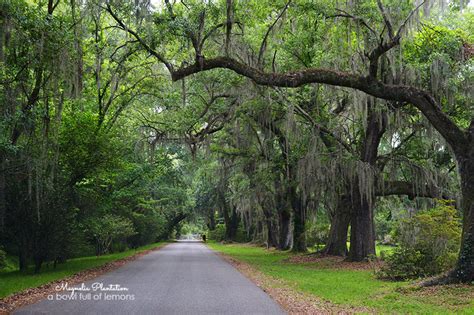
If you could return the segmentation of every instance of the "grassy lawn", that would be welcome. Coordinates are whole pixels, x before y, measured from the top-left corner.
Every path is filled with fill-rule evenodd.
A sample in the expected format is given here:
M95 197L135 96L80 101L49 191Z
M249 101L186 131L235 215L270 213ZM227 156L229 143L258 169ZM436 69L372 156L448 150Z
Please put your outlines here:
M265 274L285 281L288 285L316 296L322 299L341 306L368 307L372 308L379 312L388 313L408 313L441 314L451 313L464 314L474 314L474 301L471 300L474 287L447 287L418 290L409 288L409 283L403 282L389 282L376 279L372 271L368 270L334 269L323 267L318 263L291 263L284 260L292 255L288 252L268 251L262 248L240 244L224 245L210 242L209 246L215 250L221 252L241 261L248 263Z
M17 270L4 272L0 272L0 299L13 293L21 291L25 289L39 286L55 280L70 276L80 271L100 266L108 262L131 256L142 251L152 249L164 243L160 242L140 247L137 249L128 250L123 252L100 256L100 257L93 256L77 258L69 260L64 264L58 264L55 269L51 266L44 265L40 274L34 274L33 269L29 270L25 273L21 273Z

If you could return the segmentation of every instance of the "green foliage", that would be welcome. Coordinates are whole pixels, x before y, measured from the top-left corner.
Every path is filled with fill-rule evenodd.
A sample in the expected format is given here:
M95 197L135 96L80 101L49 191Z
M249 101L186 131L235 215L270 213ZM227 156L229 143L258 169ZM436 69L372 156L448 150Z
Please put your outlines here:
M225 238L225 225L223 224L217 224L214 230L210 230L208 233L208 238L211 240L217 241L219 242L224 240Z
M143 213L137 212L133 212L131 221L133 222L134 229L137 233L128 239L133 248L134 247L140 246L151 243L157 241L159 237L164 231L164 227L166 223L165 217L153 209Z
M182 225L181 230L181 234L182 236L191 235L199 235L200 238L201 236L205 230L202 223L200 225L199 223L201 222L195 223L190 223L186 222Z
M451 60L460 62L462 55L463 44L468 36L462 29L450 29L446 26L427 23L423 25L423 29L415 35L413 42L407 43L406 52L408 61L424 63L431 61L439 55L446 55Z
M86 231L90 238L93 239L96 245L96 255L98 256L109 252L113 242L122 241L126 240L126 238L136 234L132 222L125 218L111 214L107 214L103 216L104 217L89 219L86 225Z
M423 211L408 219L402 220L395 232L395 240L398 246L391 255L386 256L386 266L381 269L380 276L382 277L397 280L418 278L437 274L452 268L455 264L460 244L461 232L461 225L455 208L446 204L441 204L432 209Z

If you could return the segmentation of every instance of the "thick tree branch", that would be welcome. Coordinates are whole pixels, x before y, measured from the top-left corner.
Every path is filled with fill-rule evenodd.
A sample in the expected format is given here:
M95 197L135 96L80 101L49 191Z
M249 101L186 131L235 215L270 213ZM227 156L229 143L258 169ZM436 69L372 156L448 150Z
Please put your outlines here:
M463 130L454 123L447 114L443 112L439 103L427 92L421 89L411 86L385 84L373 78L351 73L319 68L304 69L302 70L283 73L267 73L228 57L218 57L210 59L204 59L202 63L190 65L171 72L172 80L176 81L199 72L222 68L231 70L238 74L251 79L258 85L294 88L313 83L325 84L356 89L378 98L386 100L412 104L418 108L450 145L454 151L459 152L463 151L467 141L467 137Z

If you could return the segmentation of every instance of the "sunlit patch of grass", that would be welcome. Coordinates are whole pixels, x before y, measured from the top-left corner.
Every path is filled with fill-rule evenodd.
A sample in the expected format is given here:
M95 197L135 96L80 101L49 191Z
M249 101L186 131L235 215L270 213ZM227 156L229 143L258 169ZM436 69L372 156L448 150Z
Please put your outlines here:
M453 313L474 314L474 305L472 301L474 296L474 286L465 286L457 287L446 286L439 290L433 289L410 290L410 282L390 282L377 279L372 270L332 269L325 266L321 268L320 262L291 263L288 259L293 254L289 252L269 251L265 249L253 246L238 244L224 245L211 242L210 247L235 259L246 262L268 275L283 280L288 284L296 289L312 294L331 303L349 307L369 307L379 312L439 314Z

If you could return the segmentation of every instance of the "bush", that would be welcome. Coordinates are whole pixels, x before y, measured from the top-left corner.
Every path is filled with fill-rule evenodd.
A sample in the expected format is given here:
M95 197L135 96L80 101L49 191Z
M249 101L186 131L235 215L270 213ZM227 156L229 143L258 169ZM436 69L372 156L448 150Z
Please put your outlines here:
M98 256L109 252L114 242L124 241L126 238L136 234L132 222L128 219L115 215L107 214L102 217L90 219L87 225L87 232L90 238L94 241L96 248L96 255Z
M459 249L461 236L461 225L455 208L444 203L440 203L437 207L426 211L423 211L408 219L402 220L395 232L395 239L398 245L394 252L386 258L386 265L380 270L379 277L397 280L411 279L434 275L445 271L453 267L456 261L457 253Z
M163 234L165 223L166 225L165 219L163 216L153 209L148 210L144 213L133 212L131 218L136 234L130 237L129 240L130 245L135 248L141 246L155 242L158 240L159 236Z
M208 238L211 240L218 241L223 241L225 237L225 225L223 224L217 224L214 230L210 230L208 234Z

